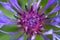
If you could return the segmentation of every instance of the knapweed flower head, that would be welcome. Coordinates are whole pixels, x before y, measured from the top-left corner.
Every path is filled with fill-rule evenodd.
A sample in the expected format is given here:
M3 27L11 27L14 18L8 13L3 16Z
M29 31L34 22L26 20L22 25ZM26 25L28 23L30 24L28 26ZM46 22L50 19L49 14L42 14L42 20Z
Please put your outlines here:
M49 29L45 29L45 24L54 26L55 27L60 28L60 24L59 26L60 22L60 15L58 11L60 11L60 9L59 0L47 0L47 3L44 7L40 8L39 4L42 3L40 2L44 0L33 0L33 1L32 5L31 2L32 0L28 0L27 5L25 5L26 10L25 8L25 10L21 8L23 7L19 6L18 1L19 0L9 0L6 2L1 2L0 0L0 4L6 9L13 12L14 14L15 19L10 18L3 14L3 13L0 9L0 27L1 29L4 25L13 24L17 24L19 26L18 31L19 32L6 32L2 30L0 30L0 32L6 33L7 34L14 35L20 32L20 31L24 31L22 32L24 33L17 38L13 39L16 40L24 40L23 34L25 33L26 33L27 37L27 39L25 40L35 40L36 35L41 35L44 39L45 40L50 40L46 35L52 35L53 39L52 40L57 40L55 39L60 40L60 36L57 34L56 33L56 32L60 32L60 30L53 30L51 26L51 29L47 30ZM50 11L52 12L47 13L43 12L51 5L55 3L57 5ZM53 17L49 17L50 15L54 13L55 11L56 13L57 14ZM14 7L16 10L16 11L12 8ZM13 40L11 37L10 40ZM48 27L49 27L49 26L48 25Z

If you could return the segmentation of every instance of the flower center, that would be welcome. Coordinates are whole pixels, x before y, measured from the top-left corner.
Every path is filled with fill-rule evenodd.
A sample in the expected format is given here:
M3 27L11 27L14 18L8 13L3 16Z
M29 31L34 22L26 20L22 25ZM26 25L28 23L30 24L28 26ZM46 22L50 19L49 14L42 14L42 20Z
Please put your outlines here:
M28 27L32 27L36 26L37 23L39 23L40 18L38 18L40 17L35 14L28 14L30 15L26 15L25 19L25 23Z
M26 14L25 11L22 16L21 14L21 18L20 19L18 19L22 21L18 22L19 26L20 24L21 26L24 30L26 33L31 34L35 33L39 33L40 29L42 28L44 23L45 23L45 15L44 14L40 15L39 14L32 11L29 12L28 10Z

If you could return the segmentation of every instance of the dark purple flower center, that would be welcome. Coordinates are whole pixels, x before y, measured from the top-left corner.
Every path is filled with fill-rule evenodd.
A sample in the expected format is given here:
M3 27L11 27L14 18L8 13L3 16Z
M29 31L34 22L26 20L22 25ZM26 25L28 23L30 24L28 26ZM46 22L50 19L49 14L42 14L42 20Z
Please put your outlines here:
M38 33L43 26L43 25L45 22L45 15L44 14L40 15L39 15L38 11L37 13L33 11L27 11L22 13L23 15L22 14L20 20L22 21L17 23L22 26L22 27L26 33L31 34L37 32Z
M32 27L36 26L37 22L38 24L40 19L38 15L34 14L35 15L31 14L30 15L26 15L25 22L25 23L28 27Z

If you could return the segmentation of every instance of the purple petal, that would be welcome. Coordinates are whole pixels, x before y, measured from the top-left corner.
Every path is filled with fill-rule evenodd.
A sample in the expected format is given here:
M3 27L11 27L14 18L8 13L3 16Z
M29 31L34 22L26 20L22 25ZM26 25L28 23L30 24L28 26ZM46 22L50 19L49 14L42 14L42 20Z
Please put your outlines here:
M46 9L47 8L55 2L55 0L48 0L48 1L44 8Z
M60 28L60 26L59 25L55 25L55 27Z
M55 36L54 38L53 36L53 40L56 40Z
M13 38L14 35L10 35L10 40L14 40L14 36Z
M9 1L13 7L14 7L20 12L22 12L22 9L19 5L17 1L18 0L9 0Z
M33 11L37 10L37 2L35 2L37 1L33 2Z
M52 19L55 20L56 22L60 22L60 14L58 14Z
M43 33L43 35L53 34L53 29L51 29Z
M56 30L58 31L53 31L56 32L60 32L60 30Z
M31 0L28 0L28 6L30 9L30 4Z
M60 35L54 34L53 35L53 40L58 39L56 40L60 40Z
M37 35L34 34L32 35L31 35L26 39L29 40L35 40L35 36Z
M44 35L41 36L45 39L43 40L51 40L48 38Z
M41 1L42 0L38 0L37 4L37 8L38 7Z
M60 30L54 31L52 30L54 29L50 29L49 31L44 32L42 36L45 40L50 40L48 39L47 39L45 35L51 34L53 36L53 40L57 40L56 39L60 40L60 35L55 34L54 32L60 32Z
M56 1L54 0L48 0L47 4L44 6L45 7L41 9L39 13L41 13L41 14L51 5Z
M12 35L17 34L17 32L6 32L2 30L0 30L0 32L7 34L11 34Z
M59 24L60 22L60 14L57 14L53 19L52 17L52 22L51 20L50 24L59 28L60 28Z
M12 19L4 15L2 11L0 9L0 26L1 24L0 28L4 25L12 24L16 24L16 22Z
M1 5L6 9L15 13L16 13L16 11L12 9L11 5L9 3L5 2L0 2Z
M24 40L23 35L21 35L15 40Z
M0 23L0 27L1 29L3 25L6 25L4 23Z
M32 3L33 7L33 11L37 10L39 5L41 1L42 0L38 0L38 2L35 1L37 0L34 0L33 5Z
M56 0L57 4L60 5L60 1L58 0Z
M60 6L58 5L57 4L49 14L48 12L48 15L53 13L54 12L58 12L56 11L60 10Z
M56 27L60 28L60 26L58 24L60 23L56 22L51 22L50 24Z

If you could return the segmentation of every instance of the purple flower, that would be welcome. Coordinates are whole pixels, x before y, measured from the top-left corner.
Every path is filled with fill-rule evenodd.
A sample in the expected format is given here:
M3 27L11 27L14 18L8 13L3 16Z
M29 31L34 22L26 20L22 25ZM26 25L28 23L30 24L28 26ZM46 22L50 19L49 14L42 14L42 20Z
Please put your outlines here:
M57 39L60 40L60 36L54 32L60 32L60 30L58 30L56 31L56 30L55 31L53 29L47 30L48 29L44 30L45 28L44 28L44 25L46 23L46 24L49 24L57 27L60 28L60 26L58 25L60 22L59 20L60 20L60 14L56 13L56 16L53 17L53 18L48 18L48 17L50 14L53 14L54 12L58 12L60 10L60 6L58 4L60 3L58 3L58 0L48 0L47 4L43 8L39 9L39 4L40 4L41 0L36 1L36 0L33 0L33 3L31 5L30 2L31 0L28 0L28 5L25 6L26 10L23 10L19 5L18 3L17 0L8 0L7 2L2 2L0 1L0 3L6 9L13 12L16 19L13 19L8 17L3 14L3 12L0 10L0 28L2 28L4 25L8 25L8 24L17 24L20 27L20 29L22 29L22 30L18 30L18 32L5 32L6 31L0 30L0 32L6 33L5 34L10 34L10 35L14 35L17 34L19 31L24 31L23 34L18 37L18 38L15 39L15 40L24 40L23 36L25 32L27 34L27 39L26 40L35 40L35 37L36 37L36 33L37 35L41 35L44 38L44 40L50 40L49 38L46 37L46 35L52 35L53 36L53 40L55 40ZM44 14L44 11L51 5L53 4L56 3L56 5L51 12L48 13L48 14ZM12 7L12 5L14 8L16 8L17 11L14 10ZM13 40L11 36L10 40ZM41 31L45 31L45 32L41 32ZM50 22L48 22L50 20ZM38 9L39 9L39 10ZM18 16L19 16L19 17Z

